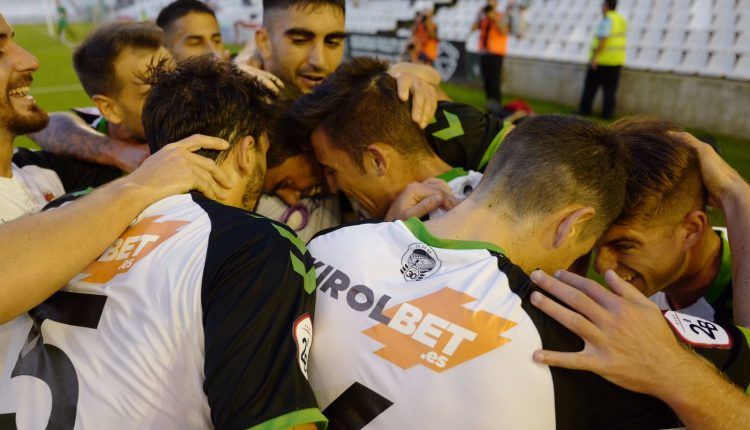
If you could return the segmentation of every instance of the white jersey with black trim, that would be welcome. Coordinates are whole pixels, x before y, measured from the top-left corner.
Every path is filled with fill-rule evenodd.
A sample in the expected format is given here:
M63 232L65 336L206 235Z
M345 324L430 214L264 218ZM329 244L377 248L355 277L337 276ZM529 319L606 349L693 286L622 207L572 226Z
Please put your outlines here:
M278 197L264 194L260 198L256 209L257 213L285 224L293 230L305 244L318 232L341 224L341 213L338 196L318 196L300 199L297 204L290 206Z
M443 174L437 176L436 179L441 179L446 182L452 191L455 197L462 201L470 195L476 188L483 177L482 173L471 170L464 170L463 168L457 167ZM445 210L439 208L429 213L429 218L432 219L439 217L445 214Z
M120 172L113 168L96 165L58 156L44 151L32 151L25 149L19 149L14 155L11 167L12 177L8 178L0 177L0 224L4 223L28 214L40 211L46 204L68 192L81 190L87 187L95 187L107 182L119 176Z
M0 178L0 223L7 222L27 214L38 212L50 201L65 194L65 190L59 177L54 171L31 165L21 168L12 163L12 178Z
M403 222L358 224L322 233L307 244L315 261L318 286L310 378L313 390L332 427L352 429L498 429L664 428L676 425L672 412L656 399L622 389L591 373L552 368L533 363L532 352L542 348L569 352L581 350L584 342L530 304L530 293L537 289L519 267L512 264L497 246L487 243L440 239L432 236L417 218Z
M249 428L260 424L273 428L310 422L324 422L306 379L308 350L312 337L312 313L314 305L314 280L305 274L312 271L312 262L303 244L286 227L254 214L214 202L194 193L165 198L147 208L109 249L57 293L28 313L2 326L11 337L0 344L0 428L138 429Z

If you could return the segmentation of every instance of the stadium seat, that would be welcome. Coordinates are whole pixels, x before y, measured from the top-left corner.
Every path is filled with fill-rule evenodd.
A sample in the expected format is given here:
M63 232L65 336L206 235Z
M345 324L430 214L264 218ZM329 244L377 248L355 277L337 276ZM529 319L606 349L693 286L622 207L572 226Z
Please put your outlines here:
M750 80L750 54L743 54L739 59L736 64L734 68L731 72L727 73L727 77L734 79L743 80Z
M684 45L685 35L685 29L680 29L670 28L666 33L662 45L666 47L681 47Z
M739 53L750 53L750 28L747 28L739 33L739 35L736 40L734 46L734 50Z
M708 30L690 30L687 35L685 43L688 47L695 48L704 48L708 47L709 38L710 34Z
M736 34L734 30L717 30L713 35L708 46L713 49L729 49L734 47L735 38Z
M709 55L707 49L689 49L686 54L684 60L676 67L675 71L680 73L693 74L699 73L706 68Z
M662 38L664 37L664 33L662 29L655 27L648 27L645 31L638 45L643 46L659 46L662 42Z
M639 50L634 62L631 64L627 66L635 69L645 70L651 68L658 61L659 57L659 49L655 47L643 47L639 49Z
M737 57L735 53L731 51L714 51L712 54L707 66L704 70L698 72L700 75L710 77L721 77L726 75L733 70Z
M650 69L656 71L661 71L663 72L676 70L681 64L684 52L682 48L671 47L663 49L656 62L651 65Z

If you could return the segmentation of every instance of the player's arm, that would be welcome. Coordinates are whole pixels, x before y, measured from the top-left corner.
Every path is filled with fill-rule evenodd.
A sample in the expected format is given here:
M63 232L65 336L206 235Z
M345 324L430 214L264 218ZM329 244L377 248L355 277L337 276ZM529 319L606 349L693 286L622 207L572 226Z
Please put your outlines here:
M210 159L191 153L201 148L225 150L228 146L225 140L196 135L165 147L149 159L136 171L107 185L76 201L57 209L30 215L0 225L0 299L0 323L6 322L42 302L99 256L127 227L138 214L149 205L165 197L195 189L214 197L222 195L231 184L225 174Z
M677 133L684 141L697 150L700 162L703 181L709 194L710 203L719 207L725 215L732 257L732 266L733 310L734 319L737 324L746 328L750 327L750 185L708 145L688 133Z
M50 113L50 120L48 126L40 132L27 135L43 149L61 155L66 156L93 163L111 166L115 167L125 172L130 172L136 169L150 153L147 145L131 143L111 138L93 129L84 121L73 113L65 112Z
M286 227L259 216L224 208L206 206L211 223L221 227L209 239L201 294L205 349L205 377L204 388L211 411L211 418L215 428L290 428L312 424L323 427L327 421L320 411L307 380L307 366L313 334L312 329L316 281L312 260L303 243Z
M689 429L731 429L743 427L750 417L750 398L718 372L714 366L679 344L658 308L634 287L621 279L611 270L605 276L611 291L593 281L568 272L557 272L555 278L536 270L531 279L541 288L570 306L571 310L538 292L532 294L531 301L539 309L585 340L584 350L577 352L535 351L533 359L539 363L571 369L591 371L622 387L659 398L671 408ZM738 367L748 367L742 363Z

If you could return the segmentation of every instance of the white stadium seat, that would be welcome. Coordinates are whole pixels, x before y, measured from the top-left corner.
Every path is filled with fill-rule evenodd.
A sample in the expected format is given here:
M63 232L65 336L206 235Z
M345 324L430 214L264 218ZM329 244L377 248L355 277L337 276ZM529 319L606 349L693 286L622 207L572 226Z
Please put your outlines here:
M707 67L703 70L698 72L700 75L710 77L721 77L726 75L732 71L736 63L737 55L732 51L714 51L712 54Z
M650 67L651 70L658 71L663 71L663 72L676 70L681 65L684 49L672 47L663 49L656 62Z
M703 70L707 67L708 59L709 55L707 50L703 49L692 49L688 50L682 63L674 70L677 72L689 74L696 74Z
M736 34L734 30L717 30L713 35L708 46L713 49L730 49L734 47L734 43Z
M696 48L701 49L708 47L709 38L710 34L708 30L690 30L687 35L685 43L688 47L692 47Z
M727 77L735 79L744 80L750 80L750 54L743 54L739 59L736 64L734 68L731 72L727 74Z

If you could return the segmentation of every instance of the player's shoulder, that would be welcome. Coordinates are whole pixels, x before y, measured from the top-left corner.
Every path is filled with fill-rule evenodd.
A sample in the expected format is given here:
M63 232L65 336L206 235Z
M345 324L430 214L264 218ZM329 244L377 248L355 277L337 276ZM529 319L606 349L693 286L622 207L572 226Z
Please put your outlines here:
M389 225L393 223L375 219L368 219L354 222L350 222L324 229L315 234L309 241L308 245L313 245L313 243L331 240L335 240L344 237L348 237L354 235L360 235L369 233L379 226Z
M191 193L193 202L199 206L207 215L211 224L211 241L236 244L249 242L268 247L276 242L283 242L291 240L298 240L293 230L283 224L256 213L239 208L226 205L214 200L209 199L198 193Z

